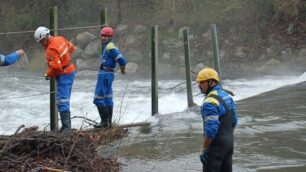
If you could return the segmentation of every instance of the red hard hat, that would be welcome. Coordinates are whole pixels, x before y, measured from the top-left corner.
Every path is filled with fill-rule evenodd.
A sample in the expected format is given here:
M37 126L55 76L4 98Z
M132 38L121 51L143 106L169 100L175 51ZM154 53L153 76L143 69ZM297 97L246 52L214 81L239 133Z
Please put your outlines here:
M112 28L110 27L104 27L101 29L100 36L104 35L107 36L113 36L114 33Z

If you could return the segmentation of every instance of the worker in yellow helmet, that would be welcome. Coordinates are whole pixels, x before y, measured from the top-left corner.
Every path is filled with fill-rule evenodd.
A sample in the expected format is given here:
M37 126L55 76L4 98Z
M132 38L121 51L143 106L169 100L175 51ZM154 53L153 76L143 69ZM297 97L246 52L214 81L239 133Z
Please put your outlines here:
M203 165L203 172L232 172L232 165L233 145L234 141L233 132L237 124L236 106L233 100L229 94L225 91L222 88L219 84L220 81L218 73L212 68L205 68L200 71L196 79L198 83L201 93L207 95L201 108L201 112L203 120L204 135L204 139L200 156L200 159Z

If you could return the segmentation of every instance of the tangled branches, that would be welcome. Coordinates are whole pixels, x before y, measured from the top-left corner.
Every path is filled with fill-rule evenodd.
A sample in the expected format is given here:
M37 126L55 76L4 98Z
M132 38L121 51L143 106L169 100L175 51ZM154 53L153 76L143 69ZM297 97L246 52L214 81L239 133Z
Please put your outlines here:
M80 131L74 130L70 135L53 132L37 131L37 127L25 128L21 133L17 134L19 128L13 136L0 136L0 171L13 172L22 172L57 171L74 171L81 172L89 171L93 172L102 171L110 171L114 172L119 171L119 163L116 158L112 157L113 158L104 159L97 154L97 149L99 146L108 144L117 139L121 138L127 134L127 130L120 128L114 128L106 130L96 130Z

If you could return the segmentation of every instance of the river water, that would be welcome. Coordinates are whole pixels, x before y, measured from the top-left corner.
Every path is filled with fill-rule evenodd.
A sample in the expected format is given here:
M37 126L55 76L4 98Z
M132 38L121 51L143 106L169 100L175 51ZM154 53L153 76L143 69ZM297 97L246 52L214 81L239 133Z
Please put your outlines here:
M306 149L305 145L306 137L306 81L295 85L287 86L249 98L241 100L237 103L239 118L239 124L235 131L235 145L234 164L233 171L242 172L250 171L269 172L302 172L306 171ZM121 155L121 161L128 165L123 167L123 171L186 171L190 172L195 171L201 171L201 164L198 158L202 141L202 122L199 113L199 109L196 107L179 113L175 113L164 115L158 115L159 124L155 126L150 134L135 134L133 138L130 138L124 141L120 149Z
M239 123L235 133L234 171L306 171L305 125L306 121L306 83L306 73L298 76L267 76L249 79L245 78L223 81L223 86L237 94L234 98L238 104ZM159 82L159 114L151 118L150 80L136 79L118 75L114 83L115 116L113 121L121 124L135 122L148 121L152 123L152 131L148 134L141 133L136 129L132 129L129 137L122 140L119 145L120 160L123 164L122 171L201 171L201 166L198 156L202 139L202 122L198 106L188 110L184 80L163 80ZM37 124L41 129L48 128L49 116L49 82L44 80L42 76L35 74L0 70L2 77L0 84L0 134L12 134L20 125L24 124L29 127ZM97 110L92 103L93 94L96 81L96 72L85 71L78 73L74 84L71 101L72 116L82 116L94 120L99 121ZM200 105L204 98L199 92L196 84L193 84L193 91L195 102ZM73 128L90 127L87 123L82 123L83 119L75 118L71 120Z

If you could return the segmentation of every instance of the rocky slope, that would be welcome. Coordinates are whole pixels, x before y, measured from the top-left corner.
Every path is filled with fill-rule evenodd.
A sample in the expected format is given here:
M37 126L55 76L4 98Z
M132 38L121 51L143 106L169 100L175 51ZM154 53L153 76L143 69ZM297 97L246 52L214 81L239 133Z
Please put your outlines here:
M59 27L64 28L100 24L100 8L108 7L109 25L115 28L116 34L114 41L130 63L128 67L129 73L149 76L150 60L150 31L152 25L159 25L159 71L162 76L184 76L184 51L182 34L183 28L189 28L190 32L191 62L192 68L195 73L205 66L213 66L210 29L210 24L217 24L222 72L225 77L240 76L248 74L287 74L304 71L306 64L306 0L262 0L258 1L248 0L222 0L218 1L210 0L205 1L199 0L192 1L180 0L146 0L138 1L132 0L126 1L118 0L114 1L100 0L83 1L79 0L49 1L42 3L32 0L26 0L13 6L14 0L2 2L0 9L0 20L3 24L0 31L5 32L21 30L35 30L37 26L42 25L49 26L49 7L56 5L59 9ZM77 45L78 49L74 55L74 59L78 64L79 70L87 69L98 70L100 51L99 27L87 29L73 29L60 31L59 34L65 36ZM21 47L29 52L31 60L29 68L37 70L43 63L43 50L32 38L32 33L25 33L21 34L0 34L1 53L5 53Z

